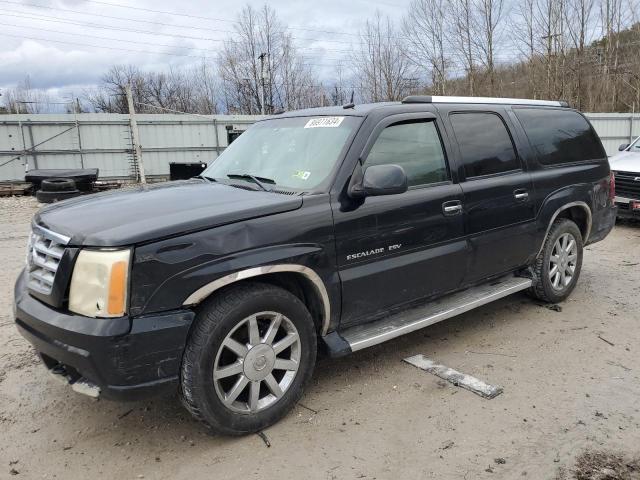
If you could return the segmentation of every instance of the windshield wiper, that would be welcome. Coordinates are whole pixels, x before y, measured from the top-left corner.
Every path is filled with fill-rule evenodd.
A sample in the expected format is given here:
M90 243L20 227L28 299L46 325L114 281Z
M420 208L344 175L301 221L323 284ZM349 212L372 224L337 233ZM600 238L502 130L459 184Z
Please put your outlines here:
M217 180L215 178L206 176L204 175L198 175L191 178L204 179L211 182L217 182Z
M275 180L263 177L256 176L249 174L228 174L227 177L233 179L243 179L247 180L247 179L252 181L257 185L264 191L270 192L271 190L266 187L265 183L273 184L274 185L276 184Z

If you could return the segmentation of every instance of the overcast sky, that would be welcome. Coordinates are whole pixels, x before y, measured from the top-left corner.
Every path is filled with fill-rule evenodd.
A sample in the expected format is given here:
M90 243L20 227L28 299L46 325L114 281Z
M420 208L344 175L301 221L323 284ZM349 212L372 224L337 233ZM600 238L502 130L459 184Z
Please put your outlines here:
M81 95L86 88L96 84L103 73L113 64L135 64L145 69L162 70L170 66L179 67L201 62L202 57L214 58L222 40L232 32L237 15L245 4L261 7L265 1L244 0L236 1L208 0L105 0L0 0L0 89L13 86L28 75L32 86L49 90L55 98L68 98L72 95ZM337 60L346 57L356 33L365 20L378 10L398 20L406 10L409 0L269 0L270 4L290 30L308 63L316 65L320 73L329 75ZM136 8L121 8L118 4ZM156 11L175 12L165 14Z

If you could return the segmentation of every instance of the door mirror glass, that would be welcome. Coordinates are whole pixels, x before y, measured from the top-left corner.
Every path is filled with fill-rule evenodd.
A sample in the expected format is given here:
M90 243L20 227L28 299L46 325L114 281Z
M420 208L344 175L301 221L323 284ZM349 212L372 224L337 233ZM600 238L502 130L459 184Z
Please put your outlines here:
M362 189L365 196L374 196L400 194L406 192L408 188L407 176L403 168L398 165L388 164L390 165L376 165L370 166L365 170L362 183Z
M619 151L623 151L626 150L629 146L629 144L627 143L623 143L625 144L621 144L618 149Z

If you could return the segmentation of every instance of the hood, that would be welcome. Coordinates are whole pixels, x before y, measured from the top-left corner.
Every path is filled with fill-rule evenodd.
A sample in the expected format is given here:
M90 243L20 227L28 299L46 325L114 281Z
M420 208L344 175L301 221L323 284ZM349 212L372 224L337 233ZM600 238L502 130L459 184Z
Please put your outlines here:
M615 171L623 171L627 172L640 173L640 152L628 151L623 151L609 158L610 168Z
M119 246L130 245L173 236L262 216L275 214L297 209L302 205L302 197L282 194L248 190L202 180L191 180L143 186L128 190L108 192L79 197L45 207L36 214L34 221L39 225L71 238L70 245L101 246Z

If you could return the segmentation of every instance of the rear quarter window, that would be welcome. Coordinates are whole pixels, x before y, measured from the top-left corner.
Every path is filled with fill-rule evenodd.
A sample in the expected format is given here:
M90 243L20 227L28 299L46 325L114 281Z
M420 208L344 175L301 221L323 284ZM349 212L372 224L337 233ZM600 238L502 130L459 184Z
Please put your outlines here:
M544 165L554 165L602 159L606 159L606 155L597 136L585 118L575 111L567 110L524 108L515 108L514 112L521 123L530 142L540 162Z
M450 118L460 150L466 179L510 172L520 169L521 165L515 150L509 133L502 119L496 113L472 112L461 113L457 112L451 114Z

